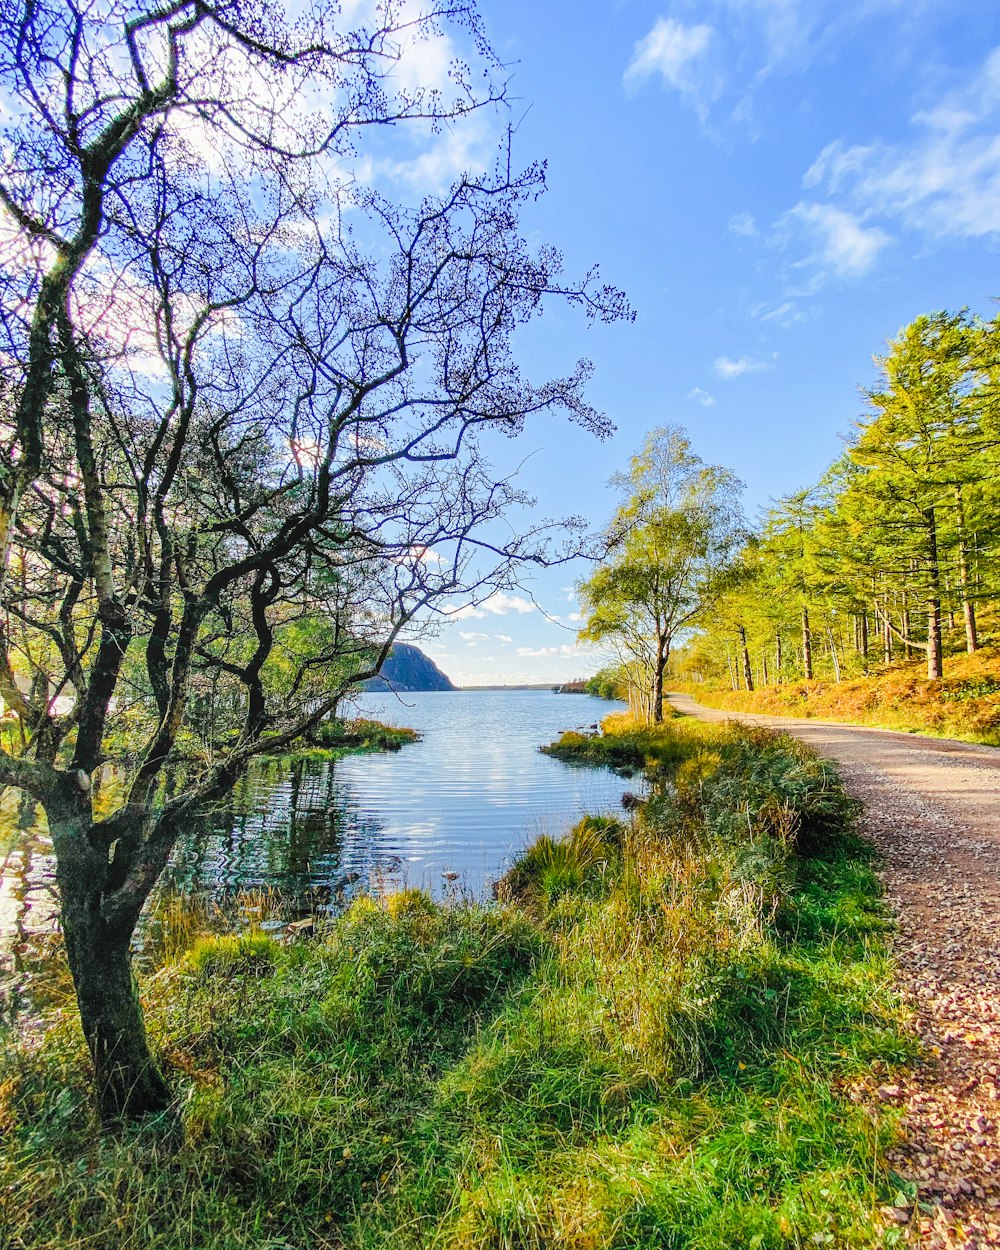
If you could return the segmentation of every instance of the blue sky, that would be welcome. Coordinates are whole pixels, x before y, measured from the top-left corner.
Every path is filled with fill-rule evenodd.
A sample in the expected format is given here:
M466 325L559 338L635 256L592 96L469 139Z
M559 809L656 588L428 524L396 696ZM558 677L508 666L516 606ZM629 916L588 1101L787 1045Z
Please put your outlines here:
M617 424L616 437L603 445L555 420L537 425L513 445L496 449L504 467L524 461L520 477L544 514L581 513L599 527L615 505L606 481L657 424L682 423L703 460L729 466L746 484L745 506L752 518L773 499L815 481L841 450L841 437L864 409L859 389L875 379L872 357L899 328L921 312L964 307L993 316L1000 223L1000 6L959 0L680 0L676 3L639 0L483 0L482 10L494 48L508 67L519 160L547 159L549 191L524 223L532 237L561 246L571 273L599 261L603 276L626 290L638 315L633 326L590 327L563 309L546 316L520 345L525 362L538 374L564 368L584 354L597 365L590 396ZM588 569L577 564L539 574L520 591L456 621L422 645L458 683L545 681L593 671L599 659L576 648L572 584ZM445 135L443 159L472 160L483 135Z

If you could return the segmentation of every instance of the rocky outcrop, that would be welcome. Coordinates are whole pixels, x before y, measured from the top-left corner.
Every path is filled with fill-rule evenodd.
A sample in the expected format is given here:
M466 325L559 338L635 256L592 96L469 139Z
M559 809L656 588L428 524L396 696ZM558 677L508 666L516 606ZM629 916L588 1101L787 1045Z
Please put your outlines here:
M365 689L371 691L382 691L388 689L403 692L439 691L451 691L457 689L447 676L440 670L434 662L415 646L398 642L393 648L383 666L380 675L365 682Z

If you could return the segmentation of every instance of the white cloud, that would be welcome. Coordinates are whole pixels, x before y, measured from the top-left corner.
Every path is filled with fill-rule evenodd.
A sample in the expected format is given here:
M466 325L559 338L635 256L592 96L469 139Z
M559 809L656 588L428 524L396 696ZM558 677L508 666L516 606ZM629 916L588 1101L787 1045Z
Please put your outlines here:
M421 194L442 193L464 173L481 174L489 167L495 157L503 126L500 114L490 109L479 109L435 126L429 122L411 122L399 130L400 142L416 143L417 151L413 154L400 154L377 164L374 173L404 183ZM443 103L462 94L452 76L463 58L463 50L449 32L423 20L425 7L417 0L404 0L397 10L398 21L412 24L400 37L398 58L388 75L393 85L410 94L438 92Z
M789 210L782 222L785 227L800 228L810 241L812 250L801 264L815 264L830 270L837 276L852 278L864 276L873 266L880 252L891 239L889 235L877 226L865 226L860 218L851 212L830 204L807 203L802 201Z
M475 113L448 123L423 152L412 158L388 161L377 166L376 172L405 183L415 190L425 194L442 192L464 173L481 174L486 170L496 153L496 133L484 113Z
M506 594L505 592L497 592L486 600L482 606L489 614L504 615L511 613L526 614L537 611L536 605L531 601L520 596Z
M761 0L748 4L743 0L730 0L730 8L738 15L746 14L759 22L764 49L765 64L758 72L762 77L781 64L793 60L808 62L819 41L816 37L816 29L822 20L822 5L815 0Z
M519 657L532 658L551 657L555 656L575 658L589 654L586 649L578 645L561 644L563 645L538 648L521 647L516 650Z
M513 642L513 638L511 636L504 634L496 634L496 640L503 644L509 644Z
M768 371L774 368L774 359L768 360L755 359L744 355L736 360L726 356L719 357L714 361L713 368L716 374L721 378L728 380L734 379L747 373Z
M451 35L443 32L433 33L429 27L420 25L420 5L406 3L398 8L399 19L413 23L398 41L399 55L389 74L403 89L411 93L430 90L445 91L449 84L451 65L458 52Z
M771 322L786 328L816 320L822 315L822 306L818 304L800 304L797 298L787 298L777 303L764 301L751 306L748 310L750 317L765 322ZM788 291L787 295L792 296L796 292Z
M934 237L955 236L977 238L1000 233L1000 47L991 51L972 80L945 95L939 102L912 115L910 135L902 142L891 144L883 142L848 146L838 140L824 148L805 175L804 184L809 188L824 188L827 194L847 204L864 219L879 216L900 221L906 226ZM858 259L865 256L863 244Z
M465 605L455 609L442 608L442 614L454 620L466 620L485 619L487 613L481 608L474 605Z
M407 555L412 559L420 563L427 565L441 566L445 564L445 558L431 548L425 547L411 547L408 551Z
M707 120L708 106L729 97L729 122L752 127L754 120L754 94L761 83L778 68L791 63L800 70L807 67L831 27L823 11L835 7L820 0L702 0L698 7L705 20L687 25L671 17L658 17L651 30L636 44L623 80L630 91L656 74L666 86L694 99L703 122Z
M459 631L461 638L469 645L475 646L480 641L485 641L489 639L490 635L482 632L466 631Z
M742 212L733 216L728 224L728 231L735 235L748 238L757 237L758 231L754 217L749 212Z
M696 63L703 61L714 35L713 28L705 24L687 26L671 18L660 17L646 36L635 44L631 61L624 74L626 88L633 90L652 75L659 75L665 85L686 94L696 94L703 84L702 77L696 70Z
M774 116L772 108L756 109L757 95L778 76L806 78L800 94L803 103L811 103L812 86L807 77L815 64L835 63L859 36L869 42L886 40L885 15L892 15L894 39L901 46L904 42L902 27L920 31L922 52L925 40L938 41L955 0L867 0L724 0L689 0L669 6L675 13L696 11L698 24L688 24L662 15L635 47L624 80L630 90L658 73L664 84L694 99L703 123L708 121L709 106L718 108L714 123L739 127L757 137L760 117ZM903 54L897 45L886 55L889 63ZM864 29L869 23L880 23L874 31ZM934 56L925 54L925 60L933 64ZM970 0L960 6L972 8Z
M485 619L488 615L527 614L537 611L536 605L529 600L520 596L510 595L505 592L496 592L478 605L470 604L451 610L445 609L442 614L455 620L474 619Z
M717 402L716 398L701 387L695 386L687 393L687 398L692 399L696 399L702 406L707 408L716 406Z

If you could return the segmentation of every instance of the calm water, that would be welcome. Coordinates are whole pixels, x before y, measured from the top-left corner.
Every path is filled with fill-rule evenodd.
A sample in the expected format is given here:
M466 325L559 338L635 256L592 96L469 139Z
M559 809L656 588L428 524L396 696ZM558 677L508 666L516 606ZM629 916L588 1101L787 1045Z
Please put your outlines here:
M367 695L358 701L358 715L419 730L423 740L396 753L355 755L330 763L303 762L289 770L274 764L260 766L236 791L231 807L216 814L210 826L179 848L170 871L170 883L186 889L218 889L273 884L293 894L309 887L397 888L404 883L433 889L462 888L477 895L504 870L512 857L540 832L559 834L584 812L617 810L626 783L609 771L573 768L538 753L538 746L552 741L561 730L594 723L613 706L588 696L560 696L538 690ZM450 886L444 873L459 875Z
M394 889L405 883L426 887L438 894L455 890L481 896L522 848L541 833L560 834L583 813L616 811L627 783L609 771L569 767L537 752L562 730L592 724L619 706L586 696L562 696L542 691L467 692L368 696L358 699L357 714L418 729L423 740L396 753L356 755L332 762L261 763L240 783L229 802L210 813L178 847L165 876L167 885L220 898L244 888L272 885L293 898L325 904L361 889ZM7 946L51 927L54 907L52 852L44 832L34 824L34 808L6 806L0 838L0 930Z

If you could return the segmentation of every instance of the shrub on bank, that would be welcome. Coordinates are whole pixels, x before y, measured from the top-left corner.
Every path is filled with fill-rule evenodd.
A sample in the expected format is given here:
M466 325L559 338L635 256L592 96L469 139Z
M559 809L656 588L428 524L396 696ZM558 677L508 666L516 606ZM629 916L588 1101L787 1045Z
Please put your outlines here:
M310 739L315 745L331 749L399 751L402 746L419 741L420 735L415 730L405 727L390 726L373 720L359 718L351 720L337 719L323 722L310 734Z

